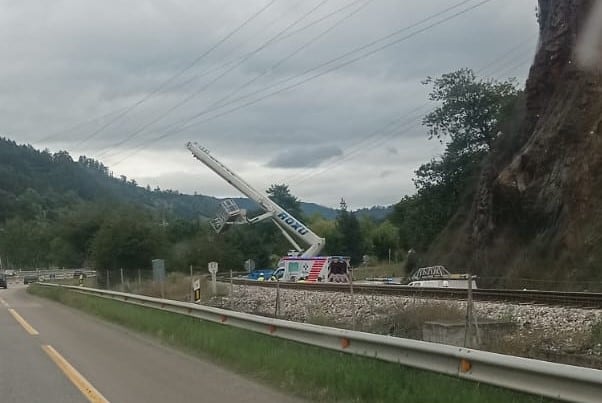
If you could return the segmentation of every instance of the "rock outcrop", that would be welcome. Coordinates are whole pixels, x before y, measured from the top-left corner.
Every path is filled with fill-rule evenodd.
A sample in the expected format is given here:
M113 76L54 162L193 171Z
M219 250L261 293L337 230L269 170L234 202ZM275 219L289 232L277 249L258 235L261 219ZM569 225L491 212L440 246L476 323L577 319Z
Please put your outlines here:
M465 243L457 251L463 251L464 260L454 262L471 266L475 272L487 276L498 276L510 273L514 275L580 280L598 276L597 264L602 263L602 155L602 78L600 66L591 65L591 60L601 60L591 56L588 67L577 62L576 50L581 42L595 0L539 0L540 39L538 48L525 88L524 118L515 132L503 134L513 137L514 149L512 153L502 150L495 151L483 171L473 208L466 224L459 230L463 235L446 234L454 238L463 238ZM590 26L589 35L599 35L600 29ZM594 51L602 43L602 39L593 44Z

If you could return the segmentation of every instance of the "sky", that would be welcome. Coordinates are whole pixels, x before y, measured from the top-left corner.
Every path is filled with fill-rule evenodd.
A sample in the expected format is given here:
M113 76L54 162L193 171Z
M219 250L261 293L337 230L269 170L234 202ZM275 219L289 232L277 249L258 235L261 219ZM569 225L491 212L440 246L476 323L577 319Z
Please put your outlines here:
M239 0L235 1L153 0L60 0L0 0L0 50L4 60L0 67L0 136L54 152L66 149L76 160L81 154L100 160L117 175L125 175L142 185L221 197L240 196L239 192L191 156L185 145L189 140L209 149L211 154L259 191L284 182L300 200L337 208L342 197L351 209L392 204L415 192L412 178L417 167L440 155L444 145L430 139L420 119L437 105L428 102L429 87L421 81L465 67L472 68L481 78L503 80L513 76L522 87L537 46L536 0Z

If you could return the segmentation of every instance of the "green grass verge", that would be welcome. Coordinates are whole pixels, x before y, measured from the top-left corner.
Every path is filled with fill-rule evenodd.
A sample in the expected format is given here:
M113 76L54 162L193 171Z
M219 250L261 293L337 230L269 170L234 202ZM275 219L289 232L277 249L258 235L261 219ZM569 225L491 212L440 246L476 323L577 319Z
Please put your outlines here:
M367 278L384 277L404 277L408 274L405 273L404 265L401 263L396 264L382 264L371 266L364 267L364 266L353 269L353 276L355 280L362 280Z
M315 401L376 402L501 402L540 402L548 400L483 384L479 384L381 361L322 349L226 326L198 320L190 317L81 294L58 288L51 288L33 285L27 290L33 294L49 298L157 338L168 344L179 347L276 387L287 392Z

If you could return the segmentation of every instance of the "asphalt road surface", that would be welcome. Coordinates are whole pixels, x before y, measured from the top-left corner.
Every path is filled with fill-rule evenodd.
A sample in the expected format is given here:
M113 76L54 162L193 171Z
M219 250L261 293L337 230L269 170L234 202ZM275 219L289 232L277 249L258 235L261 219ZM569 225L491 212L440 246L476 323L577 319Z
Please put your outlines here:
M24 285L9 285L8 290L0 289L0 402L7 402L124 402L262 402L298 402L301 401L215 365L162 345L149 338L54 302L27 294Z

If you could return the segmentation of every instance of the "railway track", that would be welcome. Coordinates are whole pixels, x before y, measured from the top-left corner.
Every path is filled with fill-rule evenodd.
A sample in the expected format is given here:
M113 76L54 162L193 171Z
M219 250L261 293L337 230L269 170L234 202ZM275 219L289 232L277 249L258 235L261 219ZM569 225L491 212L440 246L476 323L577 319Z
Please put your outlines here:
M492 289L474 289L472 298L477 301L502 302L528 304L536 304L578 307L596 309L602 309L602 293L580 292L567 292L532 290ZM467 300L468 293L467 289L438 288L430 288L412 287L400 285L375 285L353 284L353 293L365 294L402 296L422 298ZM316 283L301 283L279 282L280 288L329 292L351 292L350 284ZM260 282L243 279L233 279L233 284L273 288L277 286L277 282Z

